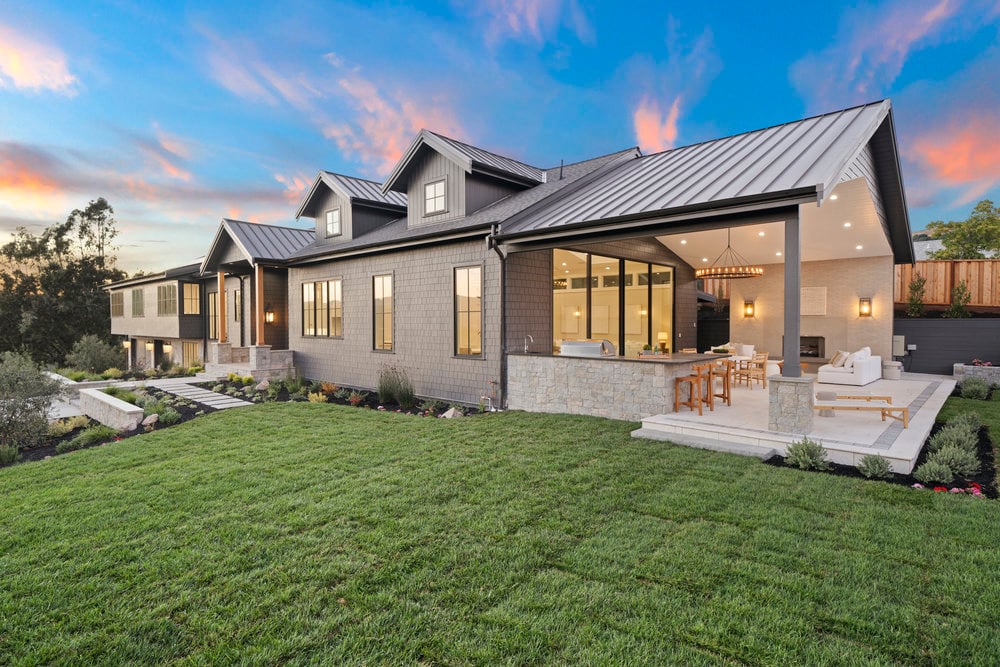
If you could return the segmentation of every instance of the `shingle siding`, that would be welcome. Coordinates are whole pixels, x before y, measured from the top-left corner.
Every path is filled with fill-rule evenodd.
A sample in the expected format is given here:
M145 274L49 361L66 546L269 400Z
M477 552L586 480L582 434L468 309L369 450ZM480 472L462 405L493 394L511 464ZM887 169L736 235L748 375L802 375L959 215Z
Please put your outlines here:
M346 259L290 269L288 285L289 305L289 343L295 351L295 364L304 377L369 389L376 388L380 368L391 365L405 370L419 396L475 403L500 379L500 334L498 329L500 301L499 260L483 241L479 240L354 259ZM483 354L481 358L455 357L454 349L454 268L472 265L483 266ZM342 278L344 329L343 338L318 338L302 336L301 293L303 282ZM373 351L372 276L393 274L394 313L393 352Z
M507 299L506 322L508 351L521 353L524 349L525 337L529 335L535 340L529 343L529 352L551 353L554 345L552 326L552 250L512 253L506 260Z

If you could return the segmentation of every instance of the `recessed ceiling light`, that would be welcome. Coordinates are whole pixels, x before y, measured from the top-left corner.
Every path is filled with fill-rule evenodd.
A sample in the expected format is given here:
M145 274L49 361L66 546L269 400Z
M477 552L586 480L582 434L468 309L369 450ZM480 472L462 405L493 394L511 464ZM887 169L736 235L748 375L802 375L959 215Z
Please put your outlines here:
M702 260L702 262L708 262L708 258L707 257L703 257Z
M833 194L830 196L830 200L836 200L838 199L838 195L837 194Z
M566 275L567 274L571 272L568 270L565 271Z
M679 242L683 245L687 243L687 240L685 239L683 239Z
M763 231L759 231L761 232L758 232L758 236L761 237L763 237L767 234Z
M782 252L780 251L779 251L774 254L779 257L781 257L782 256Z
M610 270L611 268L610 266L606 266L605 268L606 270Z
M850 228L852 225L852 223L848 221L849 222L846 222L842 225L846 228Z
M568 265L567 264L566 262L562 262L562 266L564 267Z
M856 250L862 250L863 248L864 247L860 244L859 244L857 245L856 246Z

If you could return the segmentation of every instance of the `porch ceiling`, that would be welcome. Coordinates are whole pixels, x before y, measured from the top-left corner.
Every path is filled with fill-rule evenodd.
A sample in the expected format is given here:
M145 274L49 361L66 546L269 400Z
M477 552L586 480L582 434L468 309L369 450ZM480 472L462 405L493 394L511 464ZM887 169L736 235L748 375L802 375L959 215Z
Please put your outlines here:
M827 199L822 206L814 204L800 206L800 232L802 261L814 261L891 255L892 251L864 178L839 183L832 193L837 197ZM783 263L784 222L774 222L732 228L732 247L752 264ZM657 236L658 240L695 268L710 265L726 247L727 228Z

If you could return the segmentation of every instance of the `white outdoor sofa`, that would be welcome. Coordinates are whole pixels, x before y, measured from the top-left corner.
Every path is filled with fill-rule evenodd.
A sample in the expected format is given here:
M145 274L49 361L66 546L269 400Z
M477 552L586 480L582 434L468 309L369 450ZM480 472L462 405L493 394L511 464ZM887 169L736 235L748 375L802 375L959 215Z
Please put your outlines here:
M818 382L823 383L860 386L866 385L880 379L882 375L882 361L880 356L868 356L860 359L855 359L851 368L835 367L829 364L823 365L818 370Z

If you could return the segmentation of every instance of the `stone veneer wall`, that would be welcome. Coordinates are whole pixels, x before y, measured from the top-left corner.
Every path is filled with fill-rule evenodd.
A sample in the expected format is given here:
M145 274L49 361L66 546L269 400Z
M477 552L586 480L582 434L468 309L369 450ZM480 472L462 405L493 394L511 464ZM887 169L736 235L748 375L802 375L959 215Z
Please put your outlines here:
M1000 367L994 366L978 366L958 363L953 365L953 375L958 383L967 377L979 377L994 385L1000 385Z
M508 354L508 408L535 412L579 414L634 421L673 411L674 377L690 375L691 369L689 364L670 364L622 359L593 359L572 357Z
M814 414L814 392L815 376L808 375L796 378L787 378L779 376L768 377L769 405L769 413L768 430L773 431L801 434L806 434L812 431Z
M79 393L79 402L80 410L85 414L103 424L121 431L129 431L137 429L143 418L143 409L105 393L99 389L82 389Z

